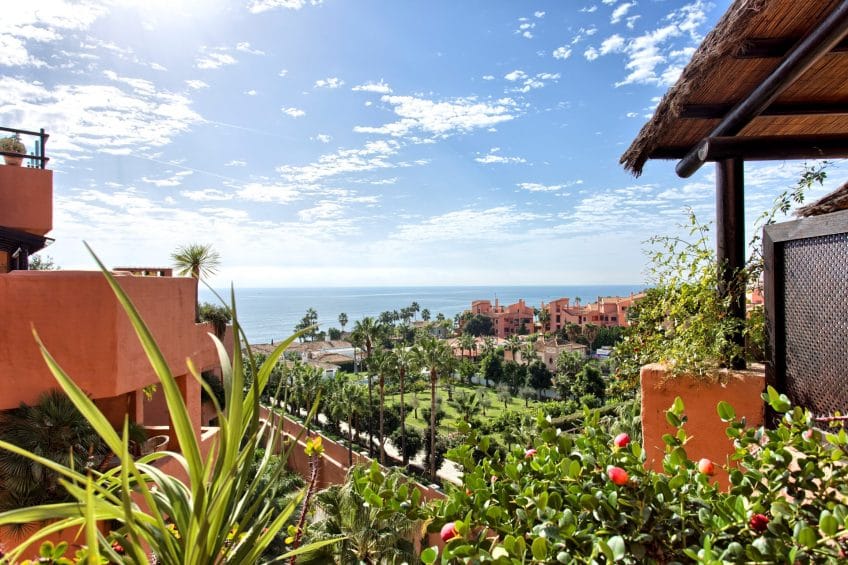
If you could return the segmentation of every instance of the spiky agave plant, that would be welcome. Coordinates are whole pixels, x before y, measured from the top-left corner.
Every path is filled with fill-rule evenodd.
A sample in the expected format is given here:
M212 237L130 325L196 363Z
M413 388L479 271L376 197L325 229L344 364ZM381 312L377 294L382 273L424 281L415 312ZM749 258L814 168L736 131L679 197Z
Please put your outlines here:
M112 451L120 457L122 465L104 472L93 469L80 470L45 458L10 443L0 441L0 448L23 456L58 473L73 501L12 510L0 514L0 525L42 521L47 524L5 557L15 563L29 546L64 528L84 528L91 563L103 557L115 563L150 563L145 546L163 563L194 565L259 563L262 555L291 516L303 493L294 499L283 512L277 512L272 505L274 480L264 483L254 481L257 468L254 464L256 449L265 448L257 472L280 476L294 441L280 459L272 457L277 431L260 419L259 400L277 360L296 336L283 341L257 368L235 314L235 300L231 293L234 334L234 354L231 362L221 341L211 335L219 354L224 380L226 401L224 409L214 400L220 429L212 448L204 458L176 381L154 339L125 292L86 244L130 319L143 348L160 381L182 453L163 451L146 455L136 460L130 456L128 421L119 435L91 400L62 369L33 330L39 349L58 383ZM118 555L97 528L97 522L110 520L121 524L115 533L123 538L124 555ZM153 462L171 456L182 466L190 480L187 484L161 471ZM274 559L280 560L315 549L316 545L307 545ZM188 369L203 387L209 389L189 359ZM256 377L245 391L244 387L246 368ZM332 539L320 542L317 546L336 542ZM242 356L242 347L247 347L248 355Z

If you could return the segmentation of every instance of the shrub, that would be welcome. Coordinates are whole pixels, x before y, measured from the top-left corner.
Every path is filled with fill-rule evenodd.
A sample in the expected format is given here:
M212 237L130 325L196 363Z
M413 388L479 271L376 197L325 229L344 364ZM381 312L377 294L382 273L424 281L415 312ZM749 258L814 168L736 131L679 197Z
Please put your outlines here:
M201 322L211 322L213 326L215 334L219 339L223 338L225 334L227 325L229 324L232 318L231 313L229 308L208 303L201 303L198 308L198 317Z
M736 447L729 470L730 490L722 490L686 456L685 410L679 398L668 412L669 422L678 427L676 434L667 436L662 473L645 469L645 452L633 437L625 448L614 447L614 438L621 428L601 425L597 412L587 412L582 433L566 435L541 418L533 447L536 451L532 458L525 457L525 446L515 446L504 459L492 455L478 461L475 451L493 452L472 430L467 441L448 454L464 467L463 486L449 489L448 497L437 506L428 531L437 532L447 522L455 522L459 537L447 543L440 558L445 562L503 563L552 562L570 563L615 562L629 563L690 561L702 563L755 562L843 562L848 543L848 436L843 429L832 432L812 431L812 414L789 406L788 400L771 389L763 396L782 417L776 429L747 429L725 402L717 408ZM434 547L422 555L426 564L439 558Z

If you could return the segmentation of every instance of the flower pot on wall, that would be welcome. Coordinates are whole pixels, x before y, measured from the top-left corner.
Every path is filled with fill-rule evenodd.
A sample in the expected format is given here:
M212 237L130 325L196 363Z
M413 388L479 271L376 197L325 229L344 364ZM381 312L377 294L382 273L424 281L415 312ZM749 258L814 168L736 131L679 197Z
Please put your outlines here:
M4 164L12 166L22 166L23 156L14 156L4 155Z
M717 413L717 406L720 401L725 401L732 405L738 418L744 417L749 428L761 426L764 421L764 404L760 395L765 389L764 368L760 366L748 370L722 372L714 382L703 378L685 375L672 376L664 365L652 364L641 367L642 417L643 445L647 456L646 467L661 472L665 446L662 435L675 433L675 429L667 422L665 414L678 396L683 400L687 419L684 428L690 438L684 447L690 460L698 461L702 458L710 458L717 466L729 464L729 455L735 450L725 431L728 425L720 419ZM716 477L720 484L727 486L727 476L722 469L717 469Z

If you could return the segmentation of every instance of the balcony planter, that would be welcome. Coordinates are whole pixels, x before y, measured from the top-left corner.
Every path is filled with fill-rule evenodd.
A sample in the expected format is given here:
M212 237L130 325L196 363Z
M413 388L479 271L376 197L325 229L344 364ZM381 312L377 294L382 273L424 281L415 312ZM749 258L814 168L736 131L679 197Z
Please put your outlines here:
M728 457L734 450L732 442L725 433L727 424L721 421L717 413L717 404L724 400L733 406L738 418L744 417L748 426L757 427L764 423L764 405L760 395L765 389L764 368L760 365L748 370L736 371L721 371L713 379L685 374L672 376L666 366L659 364L651 364L642 367L640 374L642 395L642 422L643 444L647 457L646 465L653 470L662 471L662 462L665 450L663 435L676 432L666 420L665 414L677 396L683 400L687 419L684 428L690 438L684 446L689 459L697 461L705 457L715 462L717 466L728 464ZM716 478L720 484L727 485L727 474L717 468Z
M25 146L17 136L8 137L0 139L0 151L17 153L21 156L16 156L4 155L4 161L6 165L17 166L21 166L26 150Z

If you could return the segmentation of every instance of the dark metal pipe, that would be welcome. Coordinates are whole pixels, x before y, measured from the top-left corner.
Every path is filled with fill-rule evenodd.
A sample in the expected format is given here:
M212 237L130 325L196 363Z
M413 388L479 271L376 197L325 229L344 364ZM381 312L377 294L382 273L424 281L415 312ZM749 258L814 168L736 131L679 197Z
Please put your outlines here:
M745 320L745 292L744 278L740 276L744 270L746 261L745 251L744 192L744 161L740 158L729 158L716 163L716 218L717 258L719 273L719 294L724 297L730 297L729 315L739 320ZM741 326L729 337L732 343L744 347L744 335ZM730 360L731 367L735 369L745 368L745 358L741 356Z

